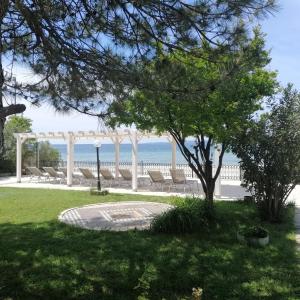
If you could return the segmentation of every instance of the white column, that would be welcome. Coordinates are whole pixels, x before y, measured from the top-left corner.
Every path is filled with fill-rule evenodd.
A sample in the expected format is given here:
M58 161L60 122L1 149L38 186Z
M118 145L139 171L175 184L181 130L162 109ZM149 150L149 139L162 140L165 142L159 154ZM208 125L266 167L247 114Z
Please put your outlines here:
M176 168L176 142L174 138L173 137L171 142L172 146L172 170L175 170Z
M215 189L214 191L215 197L221 197L221 173L220 173L215 183ZM214 152L214 173L216 172L219 161L220 150L219 146L217 146Z
M74 138L72 134L70 134L68 135L67 144L67 184L68 186L72 186L73 173L74 165Z
M138 148L137 133L136 131L132 131L131 137L132 147L132 189L133 191L137 191L138 185L137 173L138 163Z
M119 176L119 170L120 154L120 142L118 137L117 137L114 142L115 148L115 178L118 178Z
M17 150L16 157L16 172L17 182L19 183L21 182L22 172L22 140L20 136L17 136L17 141L16 146Z

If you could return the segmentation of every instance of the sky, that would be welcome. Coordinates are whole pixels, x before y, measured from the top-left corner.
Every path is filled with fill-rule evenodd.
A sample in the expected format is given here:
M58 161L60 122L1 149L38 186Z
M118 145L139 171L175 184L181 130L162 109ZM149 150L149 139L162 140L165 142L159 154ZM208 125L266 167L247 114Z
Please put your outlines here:
M267 34L266 39L266 48L271 50L271 56L272 60L268 68L274 70L278 70L278 79L283 86L290 82L294 84L295 88L300 89L300 40L299 36L300 30L300 19L299 15L300 7L300 0L279 0L279 10L261 22L263 32ZM99 123L97 118L84 115L75 112L67 115L63 115L54 111L50 106L45 105L38 108L28 105L23 115L33 120L33 124L32 128L34 132L63 131L81 131L95 130L99 129Z

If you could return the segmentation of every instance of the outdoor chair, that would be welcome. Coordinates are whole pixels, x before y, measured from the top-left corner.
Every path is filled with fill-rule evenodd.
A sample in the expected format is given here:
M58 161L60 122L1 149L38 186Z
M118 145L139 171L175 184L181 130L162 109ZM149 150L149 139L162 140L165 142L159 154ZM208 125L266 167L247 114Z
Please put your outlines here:
M54 180L60 182L58 183L62 183L62 182L65 178L64 174L63 173L59 173L52 167L43 167L44 170L49 174L49 178L53 178Z
M127 182L131 182L132 180L132 174L130 170L128 169L119 169L119 172L123 180L123 181Z
M65 177L67 177L67 168L63 167L60 167L59 170L60 171L64 174Z
M104 181L108 182L109 183L109 187L111 187L113 182L117 179L115 177L109 169L100 169L100 173L102 176Z
M59 168L58 168L60 172L62 172L64 175L66 179L67 177L67 168L65 167L61 167ZM78 180L76 181L80 183L80 177L82 177L78 174L73 173L72 175L73 179Z
M183 186L183 190L185 193L186 187L189 187L190 191L191 192L192 192L192 188L191 183L190 184L187 180L183 169L170 169L170 172L172 180L172 184L175 188L175 190L178 185L182 185Z
M163 190L165 185L168 184L160 170L148 170L148 174L150 177L151 186L152 185L160 185L162 192ZM168 186L170 192L170 183Z
M79 169L83 176L83 179L92 186L92 184L96 182L97 180L97 179L94 175L90 169L86 168L79 168ZM81 180L80 185L82 182Z
M28 170L30 174L30 180L35 179L33 178L37 178L37 180L41 180L42 179L46 180L50 178L49 177L48 174L42 172L39 168L35 167L27 167Z

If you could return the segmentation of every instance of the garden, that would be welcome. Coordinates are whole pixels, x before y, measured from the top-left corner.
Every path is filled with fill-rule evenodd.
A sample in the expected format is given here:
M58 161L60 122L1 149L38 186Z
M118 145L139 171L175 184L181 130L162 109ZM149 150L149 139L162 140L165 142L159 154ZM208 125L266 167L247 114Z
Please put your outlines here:
M31 164L38 166L59 160L59 154L49 142L26 139L32 131L32 119L15 115L43 105L65 115L73 112L96 119L98 132L133 128L151 135L169 135L202 187L204 199L190 197L182 198L100 193L100 185L96 195L81 191L0 187L0 299L12 300L19 299L184 299L207 300L247 299L296 300L300 296L299 255L297 251L294 219L295 207L288 198L300 181L300 93L288 82L281 84L276 70L270 63L272 58L260 22L278 10L277 0L220 1L216 0L182 1L94 1L72 0L24 1L2 0L0 7L0 173L4 176L14 173L17 155L18 174ZM89 204L124 201L147 201L171 204L175 207L154 218L149 230L130 230L122 232L89 230L61 223L58 218L62 211ZM215 186L220 175L225 152L231 152L239 159L241 184L251 195L238 201L216 199ZM23 147L23 156L16 154L15 133L26 133L18 138L18 151ZM82 132L83 123L76 120L75 130ZM72 167L67 167L67 178L73 178ZM27 77L21 76L22 70L28 71ZM59 132L68 125L66 120ZM72 136L69 145L75 142Z
M295 237L295 230L293 222L294 206L288 206L283 223L262 223L255 207L242 201L215 201L216 219L210 226L202 225L191 233L159 233L152 231L133 231L122 232L94 231L73 227L60 223L57 219L60 212L68 208L92 203L122 201L141 201L162 202L180 205L184 201L177 198L134 195L111 194L104 196L92 196L85 192L52 190L0 188L0 299L198 299L192 297L192 289L203 289L202 299L297 299L299 295L299 281ZM237 230L244 225L251 226L261 224L270 234L270 243L265 247L255 247L237 241Z

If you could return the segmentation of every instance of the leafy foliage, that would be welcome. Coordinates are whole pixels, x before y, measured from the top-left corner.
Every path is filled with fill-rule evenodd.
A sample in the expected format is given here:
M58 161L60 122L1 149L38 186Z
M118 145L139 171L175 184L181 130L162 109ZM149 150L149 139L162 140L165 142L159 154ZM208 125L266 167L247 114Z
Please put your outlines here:
M268 236L268 231L264 228L261 226L253 226L249 227L246 227L239 230L239 233L243 235L244 237L249 238L255 237L256 238L264 238Z
M11 168L15 171L16 151L16 140L13 134L18 133L31 132L32 121L28 118L20 116L15 116L10 117L6 123L4 130L5 144L5 152L4 159L11 162ZM23 166L33 155L32 146L31 148L32 141L25 141L22 146L22 160Z
M264 48L264 39L257 28L251 41L247 37L241 38L238 52L220 56L217 64L208 59L217 50L206 47L198 50L199 56L206 57L206 59L194 57L188 54L176 51L168 55L160 52L152 63L143 68L143 72L149 79L152 89L137 89L126 101L113 103L111 107L112 116L108 119L108 123L112 126L123 124L130 125L134 124L140 130L155 130L159 133L166 131L170 133L178 145L181 152L191 168L201 181L207 200L212 201L215 183L221 168L224 153L234 137L250 125L253 113L259 109L264 96L272 95L276 86L275 73L263 69L269 62L269 54ZM216 172L213 175L212 162L212 148L221 143ZM187 145L185 139L192 135L195 139L195 145L191 150Z
M202 0L191 4L184 1L131 1L41 0L1 0L0 15L0 156L3 156L4 144L3 133L5 118L10 115L23 112L26 108L24 104L11 103L4 108L3 99L16 94L36 104L48 101L58 110L65 111L72 109L85 113L103 117L112 100L112 94L121 93L130 86L141 84L140 77L136 72L135 65L138 60L148 60L159 43L167 49L181 49L187 51L200 46L205 42L214 45L221 45L224 51L232 51L240 32L246 31L246 27L241 20L251 17L259 17L274 9L275 0L249 0L245 2L228 3L215 0ZM13 72L20 64L31 69L37 76L38 80L28 82L16 81ZM4 58L9 67L5 69L3 63Z
M12 116L6 123L4 130L5 142L5 150L4 162L1 171L6 172L4 171L15 172L16 154L16 140L13 133L31 132L32 121L28 118L20 116ZM52 147L48 141L43 142L39 142L39 150L37 147L36 141L32 140L26 140L22 145L22 164L23 168L28 165L35 165L37 162L37 149L39 154L39 158L40 162L56 162L50 166L56 166L60 158L60 154L59 151Z
M117 82L134 82L140 76L134 76L133 67L137 60L147 59L153 55L153 51L159 43L166 49L180 49L188 51L205 43L222 46L224 50L233 50L241 32L247 31L247 27L238 20L260 17L275 9L275 0L251 0L230 4L225 2L221 4L216 0L202 0L188 4L184 1L122 1L48 0L26 1L2 0L0 16L0 36L1 54L9 55L14 63L19 62L30 66L35 73L40 75L41 83L31 84L13 83L12 73L0 79L1 92L14 92L15 86L21 95L31 98L34 103L48 99L57 109L66 110L72 108L87 113L91 109L100 110L99 93L108 99ZM213 29L215 37L210 34ZM3 72L2 64L0 59L0 66ZM29 90L34 94L25 93Z
M233 150L241 160L241 166L244 171L244 184L252 194L261 212L262 217L272 222L277 222L281 220L283 211L287 198L296 185L300 183L300 94L290 86L284 89L281 97L271 104L271 111L261 116L259 120L255 122L255 126L251 127L238 138Z
M55 167L58 163L60 159L60 154L58 150L51 146L51 144L47 141L43 141L45 142L39 142L38 146L40 166L41 164L44 166L48 166L47 162L50 162L52 167Z
M167 233L175 233L180 234L196 232L207 228L208 224L208 219L206 213L205 204L203 200L195 198L187 198L183 201L177 201L175 207L171 209L159 216L158 216L152 221L151 228L154 232Z

